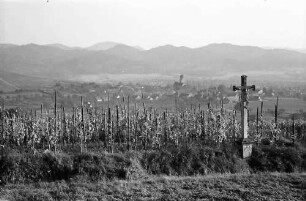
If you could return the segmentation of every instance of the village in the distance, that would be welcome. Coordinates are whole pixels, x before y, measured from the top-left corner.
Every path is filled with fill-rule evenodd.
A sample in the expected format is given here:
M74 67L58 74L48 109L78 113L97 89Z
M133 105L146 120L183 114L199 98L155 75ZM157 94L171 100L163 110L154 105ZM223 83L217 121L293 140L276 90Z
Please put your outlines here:
M71 82L59 81L50 86L36 89L18 89L8 92L0 92L2 103L6 108L24 110L32 110L38 112L43 108L45 113L54 108L54 94L56 91L58 104L70 110L74 107L78 107L81 103L80 101L82 96L84 102L87 107L93 107L97 109L109 106L114 107L122 102L129 97L131 104L135 103L141 105L144 103L149 107L163 110L167 109L172 112L184 110L193 106L196 107L200 106L204 108L209 104L214 108L220 108L222 103L225 109L229 111L237 110L239 112L240 95L238 91L233 91L233 84L218 84L218 81L197 81L184 80L184 75L177 76L177 81L173 80L153 80L147 83L119 82L102 83L88 82ZM257 86L255 91L249 93L249 99L250 111L255 113L261 102L264 102L264 111L267 117L274 117L274 106L277 99L280 101L279 116L283 119L292 118L294 115L296 119L306 117L306 87L295 84L290 86L268 85Z

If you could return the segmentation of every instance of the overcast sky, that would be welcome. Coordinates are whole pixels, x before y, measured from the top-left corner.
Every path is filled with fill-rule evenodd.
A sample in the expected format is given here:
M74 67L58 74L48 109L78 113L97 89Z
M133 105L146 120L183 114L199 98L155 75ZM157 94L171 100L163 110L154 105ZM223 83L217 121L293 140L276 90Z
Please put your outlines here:
M0 43L8 43L21 44L34 43L41 44L60 43L71 46L89 46L97 42L112 41L133 45L139 45L146 49L161 45L170 44L177 46L199 47L212 43L230 43L240 45L250 45L266 47L306 48L306 29L305 0L48 0L0 0Z

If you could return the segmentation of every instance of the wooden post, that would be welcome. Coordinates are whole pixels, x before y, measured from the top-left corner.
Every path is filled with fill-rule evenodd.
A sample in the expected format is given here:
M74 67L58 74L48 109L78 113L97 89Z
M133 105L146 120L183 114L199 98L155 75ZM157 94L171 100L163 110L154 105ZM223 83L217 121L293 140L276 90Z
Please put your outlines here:
M248 111L247 107L248 103L247 98L247 94L249 89L255 90L255 85L249 86L247 86L247 77L246 75L242 75L241 78L241 86L233 86L233 90L235 91L237 90L241 90L241 107L242 105L241 112L241 123L243 140L242 142L243 150L242 157L245 158L251 156L252 150L252 143L250 139L248 137Z
M129 97L128 95L127 106L127 122L128 126L127 124L128 129L127 134L128 132L127 136L128 134L127 139L127 149L130 150L130 126L129 111Z
M117 104L116 106L116 137L119 141L118 142L118 146L121 142L119 130L119 108Z
M257 106L256 119L256 133L258 137L259 132L258 128L259 120L259 110Z
M108 108L107 123L107 133L108 145L109 145L107 149L107 150L111 152L112 146L112 137L111 122L112 124L111 119L111 110L112 109Z
M224 115L224 108L223 97L222 95L221 102L221 115Z
M295 144L295 118L293 113L292 120L292 133L291 137L293 145Z
M73 105L72 118L72 133L73 137L72 138L74 143L74 139L76 139L75 136L75 108Z
M40 110L41 114L41 119L43 116L43 105L41 104Z
M278 112L278 97L277 95L277 100L275 106L275 125L277 128L277 124Z
M56 136L57 130L57 94L55 90L55 94L54 92L55 96L54 101L54 130ZM56 144L54 145L55 147L55 153L56 151Z
M4 117L5 119L4 115L5 117L4 110L4 99L2 99L2 103L1 116L1 140L5 141L4 140Z
M83 104L83 99L81 95L81 123L83 136L81 136L81 154L83 151L83 138L85 135L84 119L84 115Z

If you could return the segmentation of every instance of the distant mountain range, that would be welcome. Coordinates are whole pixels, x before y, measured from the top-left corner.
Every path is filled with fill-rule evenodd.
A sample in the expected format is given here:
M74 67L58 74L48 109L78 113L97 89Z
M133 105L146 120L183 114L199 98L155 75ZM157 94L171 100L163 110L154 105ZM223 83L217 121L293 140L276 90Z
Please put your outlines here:
M112 42L109 41L105 42L97 43L93 45L86 48L86 49L91 50L97 51L106 50L113 48L116 46L121 45L125 45L121 43ZM138 46L134 46L133 48L140 50L145 50L142 47Z
M282 49L267 49L250 46L240 46L229 44L212 44L198 48L178 47L170 45L161 46L147 50L137 47L133 47L118 43L110 42L105 42L96 44L87 48L74 47L70 47L60 44L39 45L33 44L24 45L0 44L0 71L3 72L39 78L52 79L70 79L85 75L116 74L149 74L153 73L170 75L173 74L182 74L193 75L212 78L225 78L232 75L239 75L247 73L256 76L270 76L273 78L304 81L306 77L306 54L298 51ZM8 78L1 73L2 81Z

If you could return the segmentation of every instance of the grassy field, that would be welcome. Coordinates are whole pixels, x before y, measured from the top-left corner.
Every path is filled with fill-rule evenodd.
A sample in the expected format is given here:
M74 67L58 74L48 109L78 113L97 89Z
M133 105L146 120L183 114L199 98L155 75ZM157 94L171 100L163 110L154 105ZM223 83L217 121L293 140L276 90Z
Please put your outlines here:
M95 200L306 200L306 173L293 173L289 174L283 173L263 173L261 174L228 174L188 177L178 177L160 176L139 180L128 180L102 181L95 183L70 182L64 181L45 183L39 183L12 185L7 185L0 189L0 200Z

